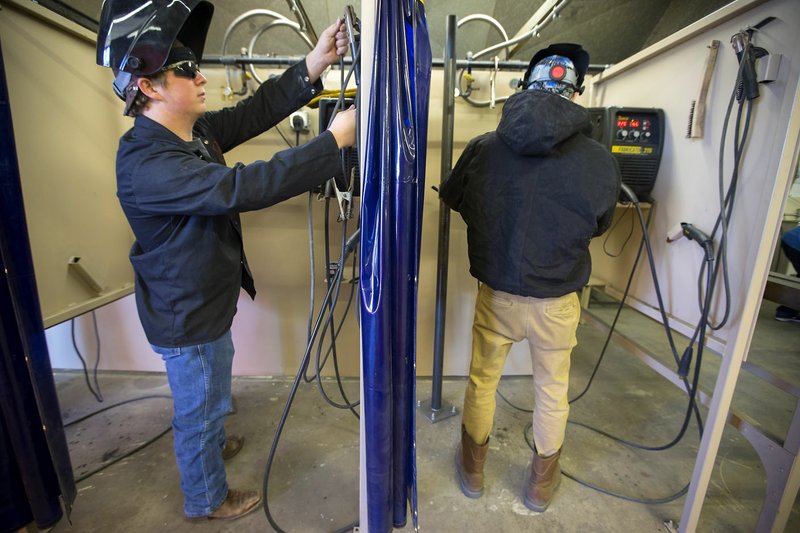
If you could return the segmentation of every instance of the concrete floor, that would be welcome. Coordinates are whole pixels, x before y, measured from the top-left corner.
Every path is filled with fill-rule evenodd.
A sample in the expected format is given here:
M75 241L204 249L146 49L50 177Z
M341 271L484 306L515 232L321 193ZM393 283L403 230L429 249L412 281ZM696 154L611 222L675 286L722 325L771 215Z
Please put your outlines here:
M452 417L433 424L417 413L417 441L420 529L425 532L487 531L602 532L666 532L665 520L679 521L685 497L663 504L642 504L608 496L565 477L552 506L542 515L528 511L519 500L531 455L522 432L531 417L500 399L486 467L487 483L483 498L472 501L461 494L454 479L453 452L459 435L460 417ZM328 407L312 383L300 388L278 448L269 484L270 511L281 528L290 532L331 532L349 525L358 519L358 420L349 412ZM64 519L51 532L162 531L270 531L262 510L230 523L215 521L197 525L182 521L182 501L172 449L171 431L148 446L80 481L70 524ZM678 433L686 406L685 395L638 360L612 344L588 394L572 406L570 421L586 423L627 439L652 445L667 443ZM647 452L629 448L575 424L569 424L562 462L564 470L591 483L638 498L655 499L674 494L689 482L699 441L697 427L692 424L680 444L664 452ZM752 447L733 427L726 428L698 527L701 532L753 532L766 489L764 470ZM169 428L172 407L169 400L156 397L124 404L66 428L75 474L78 479L126 454ZM291 378L235 378L233 385L238 411L228 418L227 431L246 436L245 448L228 463L229 483L235 488L260 489L264 467L277 423L291 387ZM56 380L65 423L109 405L129 399L170 394L163 374L104 373L99 376L105 402L99 405L87 391L82 373L58 372ZM776 305L765 302L749 360L800 386L800 324L779 323L771 319ZM784 437L796 402L792 397L748 375L741 376L733 405L768 431ZM573 355L571 398L583 389L605 338L596 328L585 324L578 329L579 345ZM659 358L671 362L662 333L651 320L626 310L618 328L647 347ZM532 401L529 377L510 377L503 380L499 389L510 402L530 408ZM443 402L461 407L465 379L446 379L443 388ZM720 358L708 353L701 383L706 392L712 389ZM609 322L615 309L611 303L593 301L591 311ZM796 502L786 531L800 531L800 502ZM417 397L422 400L430 399L430 379L419 379ZM349 397L357 397L358 381L345 382ZM336 383L327 381L326 388L332 396ZM410 519L403 531L413 531Z

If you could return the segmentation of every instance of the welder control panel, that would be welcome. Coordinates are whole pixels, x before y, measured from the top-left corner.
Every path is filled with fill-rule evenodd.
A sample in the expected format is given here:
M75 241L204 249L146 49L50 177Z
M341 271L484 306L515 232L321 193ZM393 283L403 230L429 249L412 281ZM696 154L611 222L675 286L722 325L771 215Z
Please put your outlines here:
M654 134L652 117L648 115L618 114L616 120L614 140L637 145L653 144ZM614 148L622 148L620 145Z
M592 137L608 148L619 164L623 181L642 198L649 196L659 168L664 138L665 123L663 109L653 108L608 107L606 108L589 108L592 127Z

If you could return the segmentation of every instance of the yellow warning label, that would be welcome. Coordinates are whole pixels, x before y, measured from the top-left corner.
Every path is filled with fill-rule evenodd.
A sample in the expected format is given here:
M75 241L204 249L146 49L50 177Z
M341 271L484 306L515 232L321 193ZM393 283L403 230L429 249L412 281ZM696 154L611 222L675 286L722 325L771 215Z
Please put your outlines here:
M637 154L642 154L643 150L641 146L632 146L612 145L611 150L612 153Z

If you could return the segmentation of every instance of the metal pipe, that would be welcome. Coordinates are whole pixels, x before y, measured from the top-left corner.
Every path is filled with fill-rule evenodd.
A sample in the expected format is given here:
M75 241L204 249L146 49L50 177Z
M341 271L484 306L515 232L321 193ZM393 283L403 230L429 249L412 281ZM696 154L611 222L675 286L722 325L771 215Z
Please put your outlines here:
M274 11L265 9L254 9L244 13L233 20L226 30L223 37L222 52L223 57L227 54L228 41L234 29L241 23L250 18L257 16L266 16L278 20L283 20L291 22L289 19ZM241 92L233 92L230 80L230 70L226 67L226 79L227 85L226 89L231 94L246 94L248 89L245 83ZM235 63L227 63L226 66L231 64Z
M502 38L502 42L505 42L509 40L508 34L500 23L496 19L484 14L473 14L459 20L456 27L458 28L467 23L477 20L486 22L493 26L500 33ZM505 51L507 60L510 55L508 48Z
M436 301L432 386L431 409L436 412L441 408L444 338L448 268L450 215L450 210L440 199L438 243ZM454 95L456 64L455 53L456 16L449 15L446 22L446 31L444 67L442 127L441 168L441 181L445 180L450 174L452 167L454 116Z
M289 20L276 19L271 22L266 24L256 31L250 41L247 51L247 57L252 57L255 44L262 34L274 27L282 26L287 27L287 26L294 30L308 46L309 50L313 50L314 45L306 34L302 32L299 24ZM254 79L260 84L263 82L256 71L253 63L249 63L249 71Z
M228 65L250 64L264 66L290 66L301 60L306 56L283 56L255 57L220 55L204 55L201 61L203 65ZM480 70L492 70L509 71L526 71L529 61L507 60L477 60L459 59L455 61L456 69L469 68ZM613 66L612 64L591 64L588 68L589 72L597 73ZM443 68L445 64L445 59L435 57L432 61L432 67ZM345 65L353 64L350 56L344 58Z

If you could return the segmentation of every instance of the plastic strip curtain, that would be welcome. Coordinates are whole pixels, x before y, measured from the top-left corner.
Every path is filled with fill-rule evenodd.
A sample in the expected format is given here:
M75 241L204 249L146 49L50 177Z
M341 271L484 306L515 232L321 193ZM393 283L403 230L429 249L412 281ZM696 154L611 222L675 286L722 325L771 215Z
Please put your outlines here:
M76 494L69 454L47 347L33 266L25 213L3 51L0 45L0 169L0 480L0 531L16 530L32 520L42 529L52 526L62 517L61 501L69 514Z
M417 288L423 199L431 54L423 4L412 0L394 1L378 0L376 4L375 55L367 129L361 212L361 322L363 378L368 532L378 533L405 526L409 500L414 527L418 528L415 446L415 363Z

